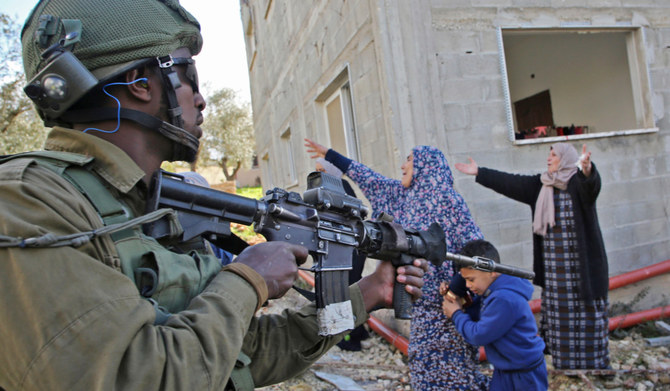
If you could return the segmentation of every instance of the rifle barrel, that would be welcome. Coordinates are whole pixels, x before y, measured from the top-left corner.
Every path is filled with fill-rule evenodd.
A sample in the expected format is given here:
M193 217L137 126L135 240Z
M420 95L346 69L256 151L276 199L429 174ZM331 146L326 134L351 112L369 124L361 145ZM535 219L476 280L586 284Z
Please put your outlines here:
M462 255L446 252L446 259L453 261L463 267L471 267L475 269L492 272L496 272L506 274L531 280L535 278L535 273L532 271L508 265L493 262L492 260L476 257L469 257Z

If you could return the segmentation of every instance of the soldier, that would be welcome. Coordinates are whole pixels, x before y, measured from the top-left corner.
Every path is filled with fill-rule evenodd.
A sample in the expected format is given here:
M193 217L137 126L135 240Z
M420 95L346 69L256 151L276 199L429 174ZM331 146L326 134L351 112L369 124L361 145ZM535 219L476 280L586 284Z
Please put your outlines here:
M265 300L281 297L290 287L307 255L305 248L276 241L250 246L224 269L212 254L173 251L143 233L140 225L157 216L144 214L150 177L164 161L194 161L198 148L205 101L200 92L193 58L203 45L198 22L174 0L43 0L31 12L22 31L23 57L28 85L26 89L47 126L53 126L43 151L5 157L0 165L0 291L4 301L0 309L0 389L64 390L85 389L186 389L191 390L250 389L282 381L301 372L341 339L342 335L319 337L314 304L273 316L254 316ZM375 272L350 287L356 326L363 324L372 308L391 305L395 269L383 261ZM414 298L420 297L426 260L418 260L411 266L397 268L397 278Z

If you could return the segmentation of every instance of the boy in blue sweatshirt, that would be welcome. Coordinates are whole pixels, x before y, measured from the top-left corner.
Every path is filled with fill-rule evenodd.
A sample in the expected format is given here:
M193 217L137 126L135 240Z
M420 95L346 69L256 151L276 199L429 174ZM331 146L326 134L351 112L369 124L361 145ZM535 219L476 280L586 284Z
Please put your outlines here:
M463 311L460 302L451 295L444 295L443 308L444 314L453 321L457 329L467 342L476 346L483 346L488 360L495 367L489 390L540 390L544 391L548 389L547 370L543 352L545 344L537 334L536 322L528 303L534 289L530 282L521 278L498 273L476 270L466 266L459 270L469 290L482 297L479 320L475 321ZM474 240L465 245L460 254L472 257L476 256L490 259L497 263L500 261L498 252L492 244L484 240Z

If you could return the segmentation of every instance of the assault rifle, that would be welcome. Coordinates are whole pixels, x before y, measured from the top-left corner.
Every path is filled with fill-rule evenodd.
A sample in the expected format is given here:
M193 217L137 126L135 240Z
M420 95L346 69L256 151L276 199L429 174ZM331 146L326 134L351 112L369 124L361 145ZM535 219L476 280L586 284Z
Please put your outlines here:
M187 183L177 174L159 171L152 178L147 212L167 207L176 211L181 230L174 230L174 222L165 218L145 225L144 232L160 241L174 244L185 243L201 237L222 248L238 254L247 245L230 231L230 223L253 225L254 231L261 234L269 241L285 241L306 247L313 259L312 271L315 275L315 290L318 321L321 335L333 335L354 327L353 316L348 287L348 278L354 248L371 258L391 261L394 266L410 265L415 258L423 258L440 267L447 253L444 232L436 222L424 231L406 229L389 218L366 220L369 210L360 200L345 193L341 179L321 172L312 172L307 179L307 189L302 195L277 188L268 191L262 199L257 200ZM404 286L396 282L393 299L396 318L407 319L411 318L411 296L404 290Z

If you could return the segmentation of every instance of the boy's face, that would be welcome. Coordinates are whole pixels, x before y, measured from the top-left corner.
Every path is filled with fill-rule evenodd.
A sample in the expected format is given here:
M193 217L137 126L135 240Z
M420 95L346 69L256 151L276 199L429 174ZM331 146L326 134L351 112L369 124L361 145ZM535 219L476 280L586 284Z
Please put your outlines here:
M498 277L499 273L493 272L488 272L477 270L470 268L463 268L459 271L464 279L465 279L467 288L477 295L483 295L487 290L491 283Z

